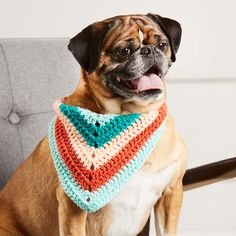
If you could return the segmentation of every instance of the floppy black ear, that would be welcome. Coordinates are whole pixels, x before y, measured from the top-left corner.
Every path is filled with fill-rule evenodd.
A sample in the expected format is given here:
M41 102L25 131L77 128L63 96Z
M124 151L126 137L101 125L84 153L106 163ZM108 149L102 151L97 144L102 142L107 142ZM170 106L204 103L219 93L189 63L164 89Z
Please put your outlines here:
M74 37L71 39L68 48L72 53L83 69L89 73L91 73L96 70L96 69L98 65L101 53L103 41L108 31L111 27L111 23L101 22L97 22L87 27Z
M168 18L162 17L156 14L155 14L150 13L146 15L158 24L169 40L171 48L171 59L173 62L177 59L176 58L175 56L178 50L180 44L182 32L181 25L176 21Z

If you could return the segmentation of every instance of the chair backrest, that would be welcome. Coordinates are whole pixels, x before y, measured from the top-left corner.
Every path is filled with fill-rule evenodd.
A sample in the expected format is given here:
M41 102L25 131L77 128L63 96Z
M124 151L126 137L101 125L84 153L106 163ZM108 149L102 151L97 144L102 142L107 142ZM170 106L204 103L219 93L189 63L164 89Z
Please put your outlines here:
M70 95L75 88L78 82L80 73L78 64L71 54L67 49L68 39L55 39L0 39L0 190L16 168L33 150L36 145L47 133L47 127L54 114L52 107L53 102L59 98Z

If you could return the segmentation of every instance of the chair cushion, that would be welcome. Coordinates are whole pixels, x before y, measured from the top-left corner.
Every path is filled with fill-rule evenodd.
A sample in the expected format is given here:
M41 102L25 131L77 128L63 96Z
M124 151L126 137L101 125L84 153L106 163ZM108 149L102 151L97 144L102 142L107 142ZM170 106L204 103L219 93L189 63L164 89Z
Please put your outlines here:
M0 188L4 185L11 174L15 171L16 167L26 159L40 140L47 134L48 125L54 114L52 110L52 105L55 100L62 97L70 95L77 85L80 73L78 64L67 48L68 39L1 39L0 42Z

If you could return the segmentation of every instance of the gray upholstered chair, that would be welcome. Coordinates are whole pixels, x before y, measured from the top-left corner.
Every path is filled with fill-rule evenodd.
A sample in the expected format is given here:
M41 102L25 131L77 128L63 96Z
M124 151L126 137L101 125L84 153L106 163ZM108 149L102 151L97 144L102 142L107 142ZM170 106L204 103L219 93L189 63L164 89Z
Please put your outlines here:
M79 76L79 66L67 48L68 39L0 39L0 190L11 175L20 164L33 150L36 145L47 133L47 127L54 114L52 107L53 102L57 99L70 94L73 90L78 82Z

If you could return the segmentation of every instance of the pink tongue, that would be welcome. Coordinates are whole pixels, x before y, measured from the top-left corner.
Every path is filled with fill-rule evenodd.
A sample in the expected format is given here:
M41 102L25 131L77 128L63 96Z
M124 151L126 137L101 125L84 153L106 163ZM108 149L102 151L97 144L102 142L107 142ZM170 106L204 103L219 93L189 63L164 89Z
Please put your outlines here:
M137 90L135 91L139 92L147 90L155 89L159 89L162 90L163 88L163 83L160 77L155 74L152 73L148 75L145 75L139 78L132 81L134 85L135 84L137 88Z

